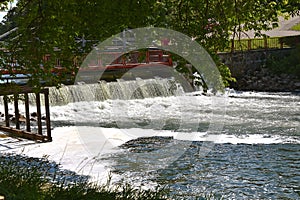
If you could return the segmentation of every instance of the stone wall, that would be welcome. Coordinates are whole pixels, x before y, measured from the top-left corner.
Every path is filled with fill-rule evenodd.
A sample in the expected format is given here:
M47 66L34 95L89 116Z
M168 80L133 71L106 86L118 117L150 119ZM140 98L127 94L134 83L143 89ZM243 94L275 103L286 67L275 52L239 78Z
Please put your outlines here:
M244 52L223 53L219 53L219 56L222 62L226 64L230 69L233 77L237 79L237 83L231 83L231 87L238 90L269 91L300 91L300 79L293 75L283 74L278 75L273 73L268 69L267 64L267 59L271 56L278 56L283 57L289 54L292 49L277 49L275 50L256 50Z

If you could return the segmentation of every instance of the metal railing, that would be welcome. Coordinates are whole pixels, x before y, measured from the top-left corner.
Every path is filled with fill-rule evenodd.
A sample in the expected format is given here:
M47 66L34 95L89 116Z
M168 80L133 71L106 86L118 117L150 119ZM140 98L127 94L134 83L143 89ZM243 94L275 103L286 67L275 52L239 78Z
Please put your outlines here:
M273 37L267 38L269 37L261 38L256 38L236 40L231 40L231 45L230 50L231 52L238 51L244 51L253 50L264 49L268 50L269 49L274 49L291 48L295 47L300 44L300 35L296 36L278 37Z

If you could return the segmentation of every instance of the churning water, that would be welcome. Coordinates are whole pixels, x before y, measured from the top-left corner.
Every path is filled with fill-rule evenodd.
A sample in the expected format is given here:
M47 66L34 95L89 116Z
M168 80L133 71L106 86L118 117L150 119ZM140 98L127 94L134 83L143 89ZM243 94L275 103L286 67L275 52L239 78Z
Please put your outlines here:
M225 95L209 96L198 93L186 93L175 83L169 80L164 82L158 79L146 82L135 82L94 85L84 85L65 87L59 90L51 89L51 98L52 104L51 111L52 123L53 127L68 126L84 126L114 128L131 132L150 130L159 133L167 133L168 137L145 137L129 141L118 147L118 152L101 157L100 160L105 160L114 173L121 175L126 181L145 184L154 182L165 186L169 189L171 194L181 197L193 199L203 196L219 199L300 199L300 95L295 93L274 93L240 92L228 90ZM176 159L171 160L167 157L160 157L153 163L155 152L163 152L166 146L176 147L176 152L181 152ZM211 124L221 124L219 131L209 132ZM204 155L202 147L206 145L209 149Z
M300 199L300 98L299 94L283 93L257 93L241 92L228 95L223 131L215 139L215 144L207 155L201 156L201 148L206 140L205 135L190 143L188 148L183 149L182 155L172 163L157 170L138 167L146 160L140 158L139 154L145 154L159 150L165 144L181 147L178 141L170 138L142 139L123 145L124 151L118 154L111 155L105 159L114 160L113 168L115 172L123 175L133 183L138 181L145 182L155 181L170 188L171 192L175 195L193 199L203 195L209 196L213 194L214 198L235 199ZM177 129L176 124L168 121L175 121L180 118L179 114L186 115L191 127L199 127L195 134L200 134L206 130L211 119L211 112L215 109L209 103L213 97L201 96L182 96L165 98L145 99L140 101L128 102L127 107L133 102L138 108L146 105L171 107L175 98L184 98L180 103L189 102L188 104L178 105L180 112L177 114L171 111L176 108L170 109L169 118L156 116L170 124L162 128L178 131L182 134L187 134L192 130L183 130Z
M154 182L168 187L171 193L175 195L193 199L200 196L214 196L214 198L237 199L300 199L300 95L289 93L265 93L228 91L226 95L212 96L199 95L195 93L169 92L161 91L161 87L152 91L149 87L145 96L136 96L130 99L124 100L117 98L100 101L83 101L70 103L63 106L53 106L52 115L55 125L97 126L122 129L129 132L135 128L142 130L149 129L159 132L170 132L174 135L185 135L193 134L192 141L180 141L188 143L182 147L180 156L164 165L165 159L153 162L153 152L163 149L165 145L174 146L180 149L181 143L173 137L160 137L144 138L130 141L120 147L120 152L101 158L110 162L113 172L123 176L126 181L145 184ZM217 135L211 138L207 131L213 120L222 120L223 128ZM215 143L204 157L200 151L205 141L211 141ZM221 107L215 103L217 98L226 98L225 104L226 112L217 112ZM159 165L154 169L148 165ZM168 81L160 85L170 84Z

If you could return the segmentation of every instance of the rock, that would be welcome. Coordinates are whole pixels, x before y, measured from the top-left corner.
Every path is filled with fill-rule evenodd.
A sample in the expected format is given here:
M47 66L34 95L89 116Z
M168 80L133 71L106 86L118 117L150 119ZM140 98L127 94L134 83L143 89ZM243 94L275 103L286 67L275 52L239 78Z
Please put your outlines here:
M295 82L294 85L296 87L300 87L300 82Z
M19 117L19 122L21 123L25 123L26 121L26 120L25 116L21 115ZM16 123L16 119L14 115L11 119L12 122L15 123Z
M266 77L262 77L262 81L265 82L271 81L270 80L270 78L265 76Z
M19 120L19 122L26 122L26 119L24 115L20 115Z
M289 80L285 79L284 78L281 82L281 84L287 85L289 82Z

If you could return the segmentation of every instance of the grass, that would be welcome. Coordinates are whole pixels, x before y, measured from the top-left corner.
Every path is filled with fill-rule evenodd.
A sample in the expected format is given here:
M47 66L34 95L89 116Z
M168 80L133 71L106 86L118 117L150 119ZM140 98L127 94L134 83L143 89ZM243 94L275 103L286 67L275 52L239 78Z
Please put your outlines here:
M296 31L300 31L300 23L299 23L295 25L290 29Z
M47 157L41 158L32 158L20 155L10 154L0 154L0 195L4 196L6 200L16 200L20 199L33 200L65 200L87 199L91 200L96 199L110 200L121 199L132 199L136 200L149 199L168 199L165 190L158 188L154 191L150 190L146 190L139 188L134 188L127 184L118 185L114 187L111 186L110 181L105 185L101 186L88 181L88 176L77 175L76 173L66 170L62 170L58 164L48 161Z

